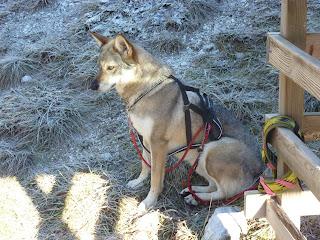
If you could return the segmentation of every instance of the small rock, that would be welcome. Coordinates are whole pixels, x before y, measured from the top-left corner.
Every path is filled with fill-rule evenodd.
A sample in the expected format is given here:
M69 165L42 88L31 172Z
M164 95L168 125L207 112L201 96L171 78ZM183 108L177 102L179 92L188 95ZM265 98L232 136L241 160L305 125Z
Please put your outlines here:
M208 223L206 226L204 234L201 240L236 240L240 239L240 233L247 234L247 222L245 217L243 211L240 212L240 207L221 207L216 209L214 213L210 218Z
M27 75L26 75L21 78L21 82L28 82L32 81L33 78L31 76Z
M104 160L106 160L106 161L111 159L112 157L112 155L108 152L101 154L101 158Z
M237 59L241 59L245 57L245 54L241 52L236 52L235 55Z

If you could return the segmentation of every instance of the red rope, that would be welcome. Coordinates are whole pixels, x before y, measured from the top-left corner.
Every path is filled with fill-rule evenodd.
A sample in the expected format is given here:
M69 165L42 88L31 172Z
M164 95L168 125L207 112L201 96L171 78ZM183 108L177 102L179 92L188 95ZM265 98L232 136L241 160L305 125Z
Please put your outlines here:
M201 143L201 149L203 149L205 144L208 140L210 132L212 127L211 124L206 123L205 127L201 126L194 135L183 155L178 161L171 166L165 169L166 174L167 173L171 172L177 168L184 160L192 146L194 142L197 138L202 130L205 130L205 135ZM209 205L211 204L221 202L218 200L214 201L210 201L204 200L197 196L195 192L192 189L191 182L191 178L196 169L197 168L200 157L200 153L199 153L194 163L190 169L189 168L187 179L187 183L188 189L190 193L194 198L196 201L203 205ZM140 159L150 168L151 168L151 164L144 158L142 153L139 147L136 139L136 135L132 127L131 126L130 132L130 137L134 147ZM222 203L226 205L228 205L234 202L242 197L245 191L256 189L257 185L256 184L252 186L229 198L224 200ZM129 119L129 124L131 125L131 123Z
M173 171L183 162L192 146L195 141L203 129L203 126L201 126L196 132L192 138L187 148L184 152L183 156L175 163L171 166L165 169L165 173L169 173ZM140 159L150 168L151 168L151 164L144 158L142 153L139 147L136 139L136 135L132 128L130 130L130 137L134 147Z
M137 143L135 134L133 130L131 128L130 130L130 137L134 147L135 148L140 159L150 168L151 168L151 167L150 163L146 160L145 159L143 156L143 155L139 148Z
M204 129L203 126L201 126L194 135L191 140L186 150L185 150L183 155L179 161L178 161L170 167L166 168L166 173L172 172L174 170L182 163L187 155L193 144L203 129Z
M191 181L191 177L197 168L200 157L200 153L199 153L194 163L190 169L189 169L187 178L188 190L189 192L193 197L196 201L203 205L208 205L208 201L206 201L197 196L195 192L192 190ZM210 131L212 126L211 125L211 124L206 123L205 130L205 135L203 140L201 144L201 149L203 149L204 145L207 141L208 140Z

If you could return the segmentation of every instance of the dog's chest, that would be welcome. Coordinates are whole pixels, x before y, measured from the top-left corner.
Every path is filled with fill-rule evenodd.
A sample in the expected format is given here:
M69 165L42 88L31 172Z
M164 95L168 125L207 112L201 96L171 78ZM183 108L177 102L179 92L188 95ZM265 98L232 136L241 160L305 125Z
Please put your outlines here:
M130 121L131 121L133 126L139 134L143 136L145 139L149 139L151 135L152 131L153 124L153 120L149 117L141 117L134 114L129 114Z

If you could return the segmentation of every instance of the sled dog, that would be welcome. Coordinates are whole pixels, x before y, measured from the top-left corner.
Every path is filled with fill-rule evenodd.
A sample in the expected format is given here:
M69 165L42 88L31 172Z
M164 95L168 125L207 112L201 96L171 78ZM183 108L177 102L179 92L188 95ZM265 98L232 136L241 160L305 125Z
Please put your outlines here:
M187 127L185 105L181 89L170 67L157 61L152 55L120 34L111 39L95 32L90 32L100 46L100 53L98 63L100 71L91 85L90 89L106 92L114 87L126 105L128 116L134 128L143 139L144 148L142 154L145 159L150 163L151 169L142 160L141 173L137 178L128 182L127 186L134 189L142 186L151 172L151 184L149 193L139 206L140 209L146 209L155 206L159 195L163 189L167 156L171 152L180 147L187 145L188 140L186 134L186 130L194 134L204 123L204 118L197 112L190 110L189 131ZM192 190L203 200L222 200L230 197L250 186L261 171L262 165L257 151L258 147L254 139L240 122L217 101L213 101L213 108L217 118L223 127L222 135L217 139L206 143L201 152L196 172L207 180L208 186L192 186ZM194 106L201 108L202 102L200 95L192 91L186 91L188 101ZM185 202L196 206L197 202L187 188L182 190ZM189 152L185 160L193 165L199 153L199 149L193 148ZM204 131L195 139L195 143L201 142L204 137ZM213 125L212 132L217 131L217 127ZM179 152L176 157L181 157L184 152Z

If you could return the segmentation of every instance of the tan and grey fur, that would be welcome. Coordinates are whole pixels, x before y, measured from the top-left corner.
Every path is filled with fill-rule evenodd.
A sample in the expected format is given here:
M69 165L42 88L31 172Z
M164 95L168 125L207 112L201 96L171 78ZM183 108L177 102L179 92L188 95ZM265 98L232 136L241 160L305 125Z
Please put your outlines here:
M153 89L127 112L135 129L143 136L144 145L149 149L151 153L143 152L143 156L151 162L151 170L142 162L142 169L138 178L128 182L128 187L133 188L140 187L151 171L151 187L147 196L138 207L144 209L154 206L163 188L165 173L165 166L168 152L186 144L185 123L182 98L178 85L167 76L173 74L170 68L160 63L144 50L128 41L123 35L117 35L113 40L96 33L91 33L101 47L99 60L100 72L90 88L101 91L107 91L114 86L127 106L131 106L141 94L145 92L161 80L161 84ZM208 186L191 186L197 195L204 200L217 200L231 197L252 184L255 178L261 170L262 165L256 152L257 147L253 137L246 132L239 121L235 120L227 110L217 104L215 110L224 128L224 134L220 140L207 143L201 155L196 172L208 181ZM191 111L192 129L193 134L203 123L201 116ZM195 161L198 151L193 149L188 155L186 160L191 164ZM191 102L199 105L199 97L192 92L187 94ZM190 204L198 204L191 195L187 195L184 200ZM196 142L200 142L204 135L200 135ZM185 188L182 193L188 192Z

